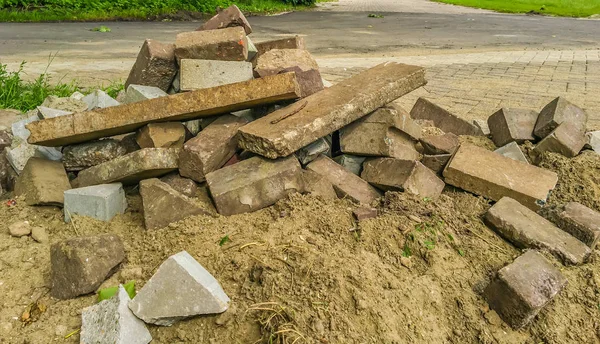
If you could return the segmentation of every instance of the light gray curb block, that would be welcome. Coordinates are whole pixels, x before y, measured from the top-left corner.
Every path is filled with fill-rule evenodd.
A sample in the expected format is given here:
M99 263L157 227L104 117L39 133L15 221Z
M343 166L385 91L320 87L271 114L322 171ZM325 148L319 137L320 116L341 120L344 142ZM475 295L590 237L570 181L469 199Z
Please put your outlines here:
M86 216L103 221L109 221L118 214L123 214L127 208L127 204L123 187L121 183L114 183L112 184L105 184L73 189L65 191L64 196L64 210L65 222L70 222L72 215L77 215Z
M124 101L125 104L131 103L167 96L168 94L161 89L157 87L152 86L134 85L130 85L127 89L126 94Z

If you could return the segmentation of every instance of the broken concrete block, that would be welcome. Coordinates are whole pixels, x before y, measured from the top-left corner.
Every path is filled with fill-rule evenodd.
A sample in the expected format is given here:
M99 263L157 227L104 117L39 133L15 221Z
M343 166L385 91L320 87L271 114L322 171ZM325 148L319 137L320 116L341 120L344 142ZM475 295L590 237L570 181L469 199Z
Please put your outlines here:
M151 123L141 128L138 132L136 137L136 141L141 148L168 148L181 149L184 144L186 134L185 127L181 122L164 122L162 123Z
M433 121L434 125L446 133L452 133L458 135L483 135L482 131L472 124L460 118L439 106L424 98L419 98L410 113L411 118L417 120L429 120Z
M407 160L415 160L419 159L419 154L415 147L414 141L407 135L394 127L381 123L363 123L360 120L345 127L340 130L340 148L343 153L364 156L384 156Z
M104 300L99 303L83 309L82 314L82 322L80 336L80 343L103 343L126 344L146 344L151 342L152 338L150 333L143 322L132 313L128 306L131 299L123 286L119 285L116 294L108 300Z
M491 132L487 121L485 120L476 119L472 121L472 123L473 125L481 130L482 134L486 136L490 136L491 134Z
M525 109L502 108L488 118L488 125L490 129L493 140L497 147L501 147L506 145L511 142L515 141L520 144L526 141L534 141L535 139L533 133L534 128L539 115L536 111Z
M177 34L175 45L175 55L178 60L187 59L215 60L230 61L246 61L248 56L248 47L246 34L243 28L239 27L224 28L226 29L185 32Z
M169 326L177 321L196 315L221 313L227 310L230 300L223 290L218 281L191 256L185 250L170 257L164 262L160 266L152 277L129 303L129 307L137 317L148 323L164 326Z
M506 196L515 199L531 209L536 210L545 203L549 193L555 186L558 180L557 174L553 172L502 156L486 149L469 144L462 144L443 172L445 182L468 191L488 198L497 201Z
M528 324L567 284L567 280L556 267L539 253L531 249L519 257L510 264L499 270L491 282L484 291L484 296L491 308L497 312L499 316L515 330L522 328Z
M96 90L89 94L82 99L88 106L88 110L92 110L99 109L116 106L120 105L120 103L111 97L105 92L101 90Z
M253 71L251 62L237 61L224 61L210 60L188 59L182 59L180 62L180 91L188 91L213 87L228 84L245 81L253 79Z
M188 197L196 197L198 190L198 186L193 180L186 178L180 176L178 172L174 172L160 178L161 181L167 184L175 190L183 194Z
M244 28L246 34L248 35L252 33L252 29L250 24L241 11L236 5L232 5L219 12L214 16L198 28L197 31L211 30L220 29L239 26Z
M43 159L32 156L27 163L24 169L20 175L15 186L15 195L24 197L26 205L55 205L62 206L64 202L63 192L72 188L62 163Z
M64 212L65 222L70 223L72 215L87 216L102 221L108 222L118 214L123 214L127 207L127 203L124 190L121 183L113 183L86 187L68 190L64 192Z
M160 88L154 86L134 85L129 85L126 92L123 103L125 104L137 102L167 96L168 94Z
M499 148L494 151L496 153L512 159L526 163L529 163L519 146L515 141L511 141L511 142Z
M586 143L585 133L579 129L576 125L570 122L563 122L552 132L539 142L531 152L531 155L534 161L539 161L544 153L549 152L558 153L570 158L577 156Z
M111 160L124 155L127 153L127 149L120 141L113 139L102 139L104 140L93 141L75 145L65 146L63 149L63 163L67 171L79 171Z
M223 215L231 215L255 211L271 205L293 193L303 191L302 169L297 159L293 156L284 159L270 160L257 156L206 174L206 180L218 212Z
M102 235L72 238L61 242L56 243L51 246L51 296L60 299L68 299L90 293L95 292L105 279L112 275L125 257L124 245L118 236L110 234Z
M592 249L596 248L597 243L600 238L600 213L597 212L577 202L569 202L559 206L542 209L542 214L548 219L556 224L560 228L584 243Z
M244 119L231 115L225 115L214 121L194 138L185 143L184 147L180 155L180 162L179 171L182 176L190 178L198 182L204 182L207 173L214 171L220 168L236 153L238 137L237 130L247 123Z
M377 209L376 208L364 207L360 207L353 210L353 214L357 221L360 222L364 220L365 220L377 217L378 213Z
M354 155L344 154L334 158L334 161L339 164L352 173L359 176L362 170L362 166L367 157L356 156Z
M386 123L392 125L416 141L422 137L422 127L410 118L410 114L402 108L392 103L375 111L371 114L362 119L366 123Z
M422 197L435 198L439 196L445 187L445 183L433 172L418 161L401 160L392 158L375 158L377 159L367 160L363 165L363 170L361 174L361 178L380 189L386 191L405 191Z
M254 70L256 74L262 77L278 74L284 72L295 72L301 91L301 97L306 97L324 89L321 76L317 62L307 50L299 49L273 49L259 56Z
M585 263L591 252L590 248L569 234L556 227L550 222L517 201L508 197L504 197L488 210L485 216L485 221L495 231L504 238L512 243L519 248L529 248L546 249L566 264L576 265Z
M72 114L73 112L54 109L46 107L40 106L39 106L35 109L38 111L38 115L39 119L45 119L57 117L65 115Z
M557 128L562 122L570 122L579 132L585 132L588 118L587 114L585 111L561 97L558 97L543 108L536 123L534 131L534 135L540 138L544 138Z
M26 127L27 123L28 124L39 120L39 115L36 113L24 119L12 123L11 127L12 133L15 139L19 138L22 140L27 140L30 135L30 131Z
M140 194L142 198L145 228L148 230L163 228L173 223L195 215L209 215L210 213L190 198L172 188L172 187L156 178L142 180L140 183Z
M93 139L127 133L131 132L149 123L171 121L183 121L231 112L265 104L277 103L283 100L294 99L299 96L299 90L293 73L288 73L248 81L178 94L120 106L78 113L30 123L27 127L32 133L29 139L30 143L51 146L58 146L88 141Z
M325 138L321 138L296 152L296 156L302 165L305 165L316 159L320 154L323 154L330 157L331 151L331 147L329 142Z
M41 105L42 107L69 112L77 112L86 111L88 107L86 103L82 100L84 95L79 99L72 97L79 92L75 92L71 97L66 97L48 96Z
M304 186L304 192L314 195L322 197L324 199L338 199L337 194L331 182L324 176L313 171L303 170L302 175Z
M240 147L272 159L283 156L287 156L301 148L337 130L411 91L425 84L424 68L394 63L384 63L338 83L330 88L314 94L294 104L274 112L251 123L240 129Z
M459 137L452 133L446 133L442 135L435 135L422 137L420 141L423 147L425 154L431 155L452 154L457 150L460 145Z
M32 145L30 145L26 142L19 139L13 142L12 147L6 147L5 150L6 157L10 164L17 173L20 175L30 157L37 157L55 161L60 161L62 157L61 153L58 149L51 147L47 147Z
M125 136L120 140L120 145L125 148L126 152L126 154L134 152L141 149L136 141L137 133L133 133Z
M252 61L257 57L258 53L258 51L255 45L249 36L248 38L247 36L248 48L248 56L247 61L253 63L250 61Z
M424 154L421 160L422 164L437 174L441 174L444 169L451 158L453 154L448 154L430 155Z
M175 58L173 44L163 44L155 40L147 39L142 46L135 63L131 70L125 85L126 90L131 84L157 87L166 92L169 88L174 77L178 69Z
M364 180L350 172L326 156L321 156L306 166L306 169L313 171L325 177L333 186L339 198L347 197L352 200L359 203L368 204L381 197L381 193L376 189L370 185Z
M162 176L177 169L179 149L146 148L128 154L89 168L80 172L75 180L73 180L73 184L80 187L121 182L125 185L135 184L141 180L151 178Z
M279 39L260 42L255 44L258 52L258 56L262 55L267 52L271 50L278 49L305 49L305 43L304 38L299 36L288 38L283 38Z

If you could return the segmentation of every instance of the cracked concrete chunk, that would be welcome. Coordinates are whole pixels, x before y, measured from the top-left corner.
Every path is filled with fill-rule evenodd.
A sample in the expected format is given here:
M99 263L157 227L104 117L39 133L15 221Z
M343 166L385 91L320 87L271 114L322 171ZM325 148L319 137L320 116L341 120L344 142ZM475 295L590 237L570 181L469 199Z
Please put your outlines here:
M424 98L419 98L410 113L411 118L415 120L429 120L433 121L434 125L446 133L452 133L458 135L471 135L476 136L483 135L481 129L457 116L428 100Z
M186 135L185 126L179 122L165 122L161 123L151 123L141 128L136 135L136 141L141 148L170 148L179 149L183 148Z
M26 205L53 205L62 206L64 202L64 192L72 188L62 163L43 159L41 158L33 157L30 158L15 185L15 195L24 197Z
M210 60L188 59L182 59L180 62L180 91L188 91L202 89L228 84L250 80L254 78L252 66L251 62L237 61L224 61Z
M229 27L229 28L201 31L197 31L185 32L177 34L175 44L175 55L178 60L185 59L217 60L228 61L246 61L248 57L248 46L246 34L242 27Z
M98 165L124 155L127 153L127 148L120 141L113 139L102 139L104 140L93 141L75 145L71 145L63 147L63 163L67 171L80 171L87 168Z
M131 84L157 87L166 92L169 88L174 77L177 72L177 66L174 53L174 44L164 44L152 39L147 39L142 46L125 84L126 90Z
M228 309L230 300L216 279L185 250L170 257L162 264L151 278L137 294L133 300L129 302L129 307L137 317L148 323L164 326L170 326L180 320L197 315L222 313Z

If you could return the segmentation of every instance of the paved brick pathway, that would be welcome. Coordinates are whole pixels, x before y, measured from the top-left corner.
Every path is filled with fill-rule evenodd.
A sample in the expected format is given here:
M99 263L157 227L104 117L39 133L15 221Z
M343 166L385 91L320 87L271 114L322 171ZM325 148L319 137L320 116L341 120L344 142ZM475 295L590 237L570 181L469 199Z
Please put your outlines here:
M420 96L426 96L464 118L471 119L485 119L500 107L519 107L539 110L556 96L563 96L587 110L590 116L588 128L600 131L600 50L584 50L580 51L517 51L443 55L409 56L386 58L336 58L319 60L323 75L327 79L334 82L358 72L363 69L389 60L426 66L428 85L402 98L397 102L409 111Z
M472 13L484 13L489 11L434 2L427 0L339 0L336 2L325 2L318 5L319 10L326 11L353 12L399 12L422 13L447 13L451 14Z

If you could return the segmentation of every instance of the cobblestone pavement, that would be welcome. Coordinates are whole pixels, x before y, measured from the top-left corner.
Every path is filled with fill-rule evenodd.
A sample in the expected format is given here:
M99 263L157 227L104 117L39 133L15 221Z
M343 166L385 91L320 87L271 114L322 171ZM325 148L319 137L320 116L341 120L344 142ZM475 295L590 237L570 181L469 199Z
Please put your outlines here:
M600 50L571 50L569 51L521 51L419 56L407 56L387 58L350 59L346 58L320 59L319 63L324 77L333 83L369 67L390 60L405 63L426 66L428 85L409 94L397 102L409 111L420 96L426 97L465 119L485 119L500 107L518 107L539 110L556 96L564 96L571 101L587 110L590 117L588 124L589 129L600 130Z
M489 11L459 6L450 5L426 0L337 0L339 1L320 3L318 6L319 10L324 11L363 12L399 12L422 13L446 13L450 14L471 13L484 13Z

